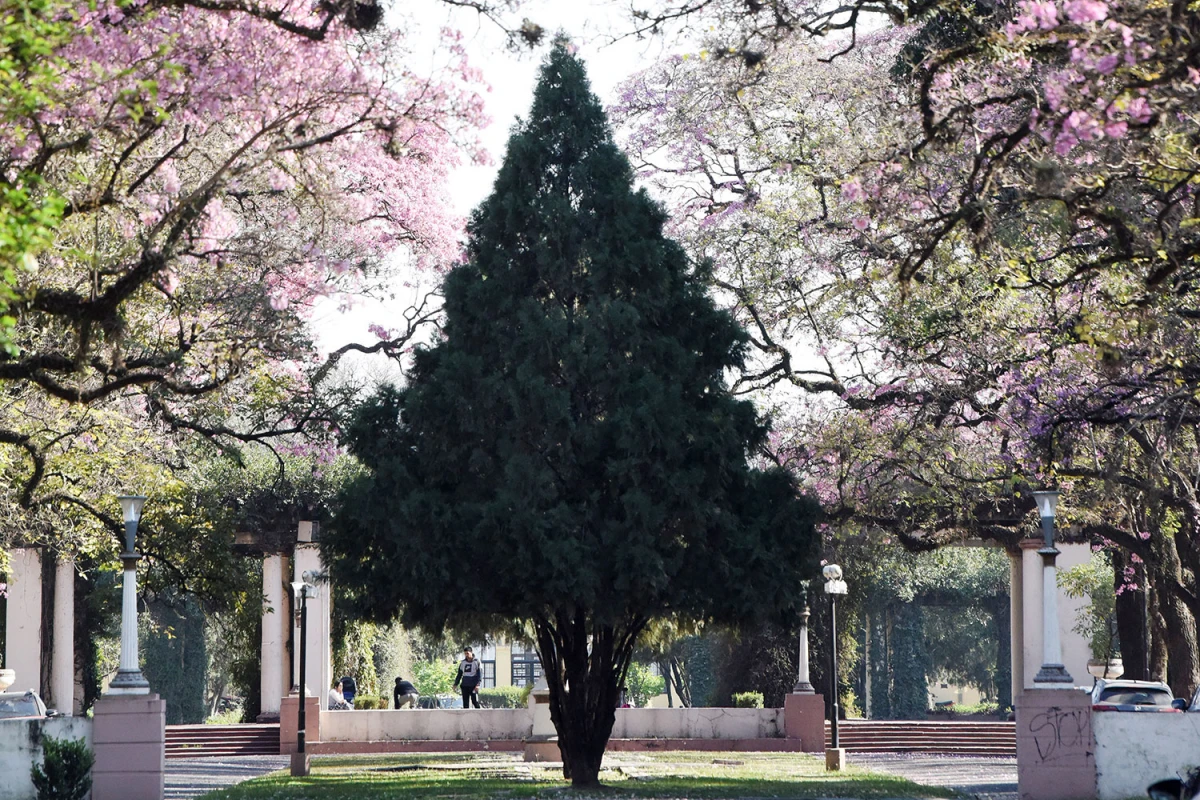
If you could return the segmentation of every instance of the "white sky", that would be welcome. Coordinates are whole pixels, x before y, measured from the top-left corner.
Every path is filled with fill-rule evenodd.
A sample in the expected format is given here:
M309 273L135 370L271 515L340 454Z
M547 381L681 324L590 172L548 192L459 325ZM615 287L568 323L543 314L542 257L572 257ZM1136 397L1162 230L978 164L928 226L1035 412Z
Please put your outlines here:
M614 34L628 29L630 23L621 4L606 0L528 0L521 7L519 15L543 26L547 32L546 43L534 51L512 52L506 48L503 31L471 10L449 8L433 0L422 0L406 21L397 18L392 24L415 24L430 31L429 41L443 25L461 30L471 62L482 69L491 90L484 96L491 124L480 136L493 158L493 166L464 165L452 173L449 190L454 209L465 217L490 192L514 118L524 116L531 105L537 70L554 34L561 29L574 42L587 66L592 88L606 106L614 101L616 88L627 76L648 67L672 51L667 41L656 39L639 41L630 37L612 44ZM362 302L347 310L341 310L333 300L318 305L312 322L321 352L329 352L350 341L371 345L377 339L366 330L373 322L392 328L388 320L408 306L421 289L398 287L395 301L386 303ZM432 286L437 276L422 276Z

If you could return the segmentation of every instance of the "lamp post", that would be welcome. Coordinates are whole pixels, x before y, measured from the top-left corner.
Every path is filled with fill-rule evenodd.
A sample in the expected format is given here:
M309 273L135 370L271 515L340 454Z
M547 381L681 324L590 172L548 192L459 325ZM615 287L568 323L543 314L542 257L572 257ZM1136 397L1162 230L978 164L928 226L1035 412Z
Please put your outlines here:
M291 582L291 586L300 610L299 676L298 685L299 699L297 729L297 751L291 762L291 775L297 777L309 775L309 765L305 747L306 727L306 699L308 695L306 683L307 617L307 599L316 597L316 587L309 582L313 573L305 572L301 577L305 580Z
M1043 664L1034 679L1034 683L1073 684L1073 678L1063 666L1057 610L1057 586L1056 557L1059 553L1054 544L1055 514L1060 492L1052 490L1033 491L1040 517L1043 536L1043 547L1037 551L1043 560Z
M809 668L809 656L808 623L810 612L808 601L808 589L807 584L802 584L801 588L803 605L800 615L800 625L798 651L798 679L792 693L801 694L815 694L815 690L810 681Z
M149 686L140 669L139 660L137 613L136 565L140 558L135 551L136 534L143 506L147 498L139 495L117 497L122 508L125 530L125 549L120 555L123 566L122 625L119 670L106 693L114 695L128 695L149 694Z
M830 713L831 737L831 750L827 752L827 769L841 769L842 761L839 744L838 716L839 718L838 687L836 605L837 596L847 594L847 585L843 578L842 568L835 564L830 564L823 567L824 591L830 598L830 676L831 698Z

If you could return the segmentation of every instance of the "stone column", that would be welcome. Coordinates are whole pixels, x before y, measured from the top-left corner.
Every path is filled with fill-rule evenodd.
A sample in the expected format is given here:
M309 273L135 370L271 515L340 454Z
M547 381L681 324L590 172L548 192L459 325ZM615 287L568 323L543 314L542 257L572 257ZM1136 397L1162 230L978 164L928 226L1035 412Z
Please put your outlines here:
M53 646L51 664L51 684L48 704L57 709L62 714L71 716L74 712L74 593L75 563L73 557L63 557L57 562L55 577L53 619Z
M41 684L42 620L42 580L41 551L35 548L18 548L11 551L6 620L6 639L5 668L15 670L15 682L9 691L33 691L43 695Z
M1025 650L1024 633L1024 578L1021 555L1019 551L1015 553L1009 553L1010 561L1010 621L1011 643L1010 651L1011 671L1011 697L1015 701L1024 688L1024 654Z
M1023 680L1022 691L1034 687L1033 679L1041 665L1042 649L1042 627L1043 623L1041 609L1042 575L1041 559L1037 552L1042 543L1029 539L1021 541L1022 597L1023 661L1022 674Z
M287 603L283 592L282 555L266 555L263 562L263 594L262 627L260 654L261 673L260 686L260 706L262 719L278 717L283 690L283 644Z
M294 558L293 581L303 581L306 573L318 578L312 582L318 587L317 596L307 600L308 622L306 664L308 692L318 698L322 709L327 707L329 689L332 683L331 642L331 590L326 578L326 572L316 543L318 532L316 523L306 521L299 524L298 540ZM294 641L300 642L298 629ZM298 662L296 666L296 679L298 683Z

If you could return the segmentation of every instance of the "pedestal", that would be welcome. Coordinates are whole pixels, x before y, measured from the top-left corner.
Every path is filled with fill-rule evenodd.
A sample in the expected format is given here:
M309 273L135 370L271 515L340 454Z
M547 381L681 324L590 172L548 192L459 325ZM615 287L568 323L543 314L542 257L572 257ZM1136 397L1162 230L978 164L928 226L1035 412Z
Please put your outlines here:
M1020 800L1094 800L1097 793L1097 778L1091 720L1091 695L1077 689L1033 689L1021 693L1015 700L1018 768L1018 792Z
M165 755L165 701L153 694L105 696L96 701L93 713L93 747L96 761L92 771L93 782L91 800L162 800L164 793Z
M825 751L827 771L839 771L843 770L846 764L846 749L840 748L827 748Z
M292 695L281 700L280 717L280 754L297 754L298 715L299 709L299 695ZM320 706L317 697L309 696L306 700L306 747L312 743L320 741Z
M291 777L305 777L309 775L311 766L310 757L307 752L301 754L294 751L291 755L290 770Z
M825 749L825 703L823 695L815 694L801 694L793 693L785 696L784 717L785 734L788 739L800 739L801 752L819 753Z
M561 761L561 753L559 749L556 729L554 728L549 706L549 691L540 680L538 686L530 693L528 704L533 712L532 734L525 744L524 761L531 762Z

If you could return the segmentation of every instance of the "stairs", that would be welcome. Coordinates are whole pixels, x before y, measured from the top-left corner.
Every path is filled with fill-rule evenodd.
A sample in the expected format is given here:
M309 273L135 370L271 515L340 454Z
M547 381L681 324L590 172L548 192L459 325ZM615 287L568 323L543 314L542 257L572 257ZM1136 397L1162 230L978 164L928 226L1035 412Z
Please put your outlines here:
M278 755L280 751L279 724L249 724L217 725L196 724L192 725L166 725L166 758L216 757L246 755Z
M990 756L1016 756L1015 722L951 722L843 720L839 724L839 745L851 752L922 752ZM830 724L826 723L826 746L831 747Z

